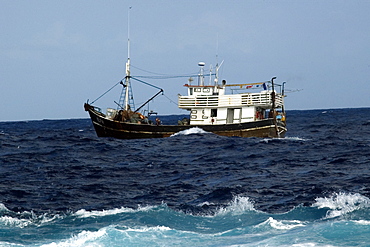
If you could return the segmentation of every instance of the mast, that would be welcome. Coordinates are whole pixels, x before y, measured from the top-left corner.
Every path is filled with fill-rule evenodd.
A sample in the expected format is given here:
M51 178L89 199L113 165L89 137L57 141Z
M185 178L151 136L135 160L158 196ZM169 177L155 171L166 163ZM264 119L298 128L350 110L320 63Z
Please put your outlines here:
M129 7L128 14L128 44L127 42L128 48L128 58L126 64L126 69L125 84L126 88L125 95L125 102L124 106L126 111L129 110L130 106L129 105L129 96L130 78L130 9L133 7Z
M130 79L130 60L129 57L126 63L126 68L125 85L125 104L124 104L126 112L128 109L129 111L130 106L129 108L129 95Z
M204 86L204 69L205 63L203 62L199 62L198 65L200 68L200 72L198 76L198 86Z

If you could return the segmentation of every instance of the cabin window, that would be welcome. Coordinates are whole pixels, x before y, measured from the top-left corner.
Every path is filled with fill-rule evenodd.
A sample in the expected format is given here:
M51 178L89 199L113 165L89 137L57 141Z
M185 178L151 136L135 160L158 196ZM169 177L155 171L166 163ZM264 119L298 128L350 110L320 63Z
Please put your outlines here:
M205 93L209 93L210 91L210 89L208 88L204 88L203 91Z
M191 115L191 119L196 119L198 117L195 115Z
M195 88L194 91L197 92L201 92L201 88Z
M217 117L217 109L211 109L211 117Z
M208 119L208 116L203 115L202 118L203 119Z
M192 95L193 95L193 88L189 88L189 94Z
M191 110L191 114L197 114L197 110Z

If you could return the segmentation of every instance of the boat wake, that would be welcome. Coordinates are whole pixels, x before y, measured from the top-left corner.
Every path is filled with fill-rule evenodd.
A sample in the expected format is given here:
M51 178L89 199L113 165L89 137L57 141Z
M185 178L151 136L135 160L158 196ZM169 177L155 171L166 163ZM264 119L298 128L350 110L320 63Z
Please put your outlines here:
M192 128L178 132L172 135L171 136L171 137L180 135L184 135L197 134L209 133L198 127L193 127L195 128Z

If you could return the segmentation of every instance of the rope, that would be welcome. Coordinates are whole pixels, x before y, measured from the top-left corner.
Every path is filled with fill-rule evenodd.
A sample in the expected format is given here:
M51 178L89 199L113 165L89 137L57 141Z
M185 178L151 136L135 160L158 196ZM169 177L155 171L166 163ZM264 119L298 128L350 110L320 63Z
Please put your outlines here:
M187 77L196 77L199 75L194 75L189 74L190 75L169 76L171 75L165 76L167 75L159 76L142 76L130 77L130 78L142 83L160 90L162 90L162 89L158 87L148 83L139 79L136 78L138 77L143 78L162 79L180 78ZM104 93L98 97L98 98L91 102L91 104L93 104L109 92L115 87L119 84L122 83L122 80L121 80L109 89ZM163 93L163 95L173 103L177 105L177 104L165 95ZM210 76L209 74L205 74L204 77ZM214 75L216 74L211 74Z
M197 77L198 75L199 74L188 73L190 74L178 75L171 75L159 73L157 73L142 69L135 66L131 65L131 67L135 68L141 71L148 73L153 74L153 76L135 76L136 78L140 78L157 79L170 79L175 78L192 77ZM204 75L205 77L210 76L207 70L206 70ZM211 74L214 76L215 74L216 73Z
M160 90L164 90L158 87L148 83L144 81L138 79L134 77L131 77L131 79L133 79L147 85L155 88Z
M182 78L193 77L197 77L200 75L196 74L189 74L187 75L181 75L175 76L171 75L165 76L166 75L162 76L134 76L138 78L157 79L169 79ZM209 77L210 75L208 74L202 75L205 77ZM213 77L216 74L212 74Z
M178 104L177 103L173 101L163 93L162 95L167 98L170 102L178 106Z
M110 91L115 87L122 82L122 80L120 81L113 86L100 96L98 98L91 102L91 104L92 104L98 100Z

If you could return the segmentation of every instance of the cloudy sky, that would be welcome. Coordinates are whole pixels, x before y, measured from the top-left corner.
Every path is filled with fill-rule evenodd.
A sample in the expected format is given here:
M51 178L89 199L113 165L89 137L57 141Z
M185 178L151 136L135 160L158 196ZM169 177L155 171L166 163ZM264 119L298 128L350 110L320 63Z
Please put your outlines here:
M83 102L94 100L124 77L127 54L127 39L130 32L131 47L132 75L155 75L144 71L167 75L181 75L198 72L198 62L204 61L207 69L218 61L224 61L220 71L220 78L232 83L241 83L267 81L276 75L278 83L287 81L286 110L370 107L370 1L312 0L190 0L184 1L162 0L110 1L72 0L57 1L41 0L0 0L0 78L1 82L0 99L0 121L47 119L88 118L83 109ZM176 107L177 94L187 94L183 84L187 83L187 77L169 80L153 80L147 81L164 88L166 96L161 96L151 103L152 109L162 114L185 114ZM114 101L118 101L121 88L117 87L94 104L103 108L110 106L116 108ZM142 84L133 85L136 106L143 101L140 97L154 95L157 91ZM128 12L130 16L130 30L128 33Z

